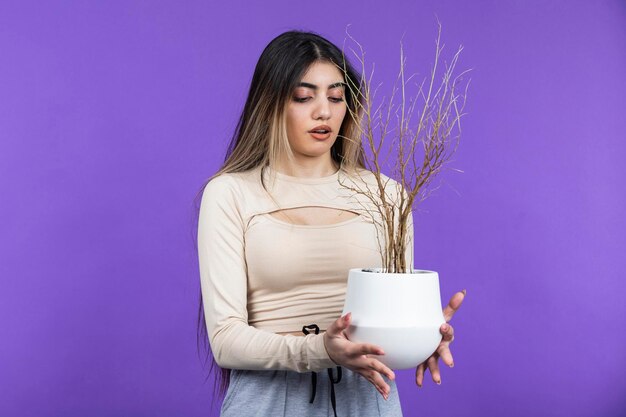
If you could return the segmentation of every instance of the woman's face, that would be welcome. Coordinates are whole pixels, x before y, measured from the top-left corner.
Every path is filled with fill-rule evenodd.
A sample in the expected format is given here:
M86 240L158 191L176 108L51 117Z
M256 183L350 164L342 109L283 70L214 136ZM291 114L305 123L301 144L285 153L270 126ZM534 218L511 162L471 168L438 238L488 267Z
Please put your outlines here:
M344 79L341 73L333 64L325 62L315 62L310 67L294 91L287 106L286 117L288 141L297 159L308 158L330 158L330 150L335 141L347 110L344 93ZM328 134L312 134L311 131L323 125L320 129L330 130Z

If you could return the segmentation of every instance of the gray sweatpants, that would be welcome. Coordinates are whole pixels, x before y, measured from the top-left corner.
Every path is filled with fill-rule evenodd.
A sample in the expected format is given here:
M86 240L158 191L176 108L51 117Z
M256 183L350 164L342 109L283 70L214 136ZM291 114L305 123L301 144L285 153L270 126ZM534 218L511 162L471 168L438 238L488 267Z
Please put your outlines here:
M309 404L312 394L312 373L300 373L293 371L256 371L231 369L230 383L221 408L221 417L271 416L302 417L310 416L321 417L335 417L331 402L331 378L326 371L318 372L314 401ZM387 402L371 383L360 375L342 366L340 381L334 384L335 410L338 417L354 416L359 417L403 417L396 383L383 376L384 380L391 388ZM338 368L332 368L334 381L338 380Z

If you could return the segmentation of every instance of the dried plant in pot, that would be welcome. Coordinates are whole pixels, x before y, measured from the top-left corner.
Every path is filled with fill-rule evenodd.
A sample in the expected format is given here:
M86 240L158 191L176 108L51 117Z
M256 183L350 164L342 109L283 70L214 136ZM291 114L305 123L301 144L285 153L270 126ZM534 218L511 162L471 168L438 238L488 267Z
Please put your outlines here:
M343 315L352 312L352 320L346 334L351 341L372 343L381 347L386 354L376 357L392 369L406 369L415 367L434 353L442 338L439 329L445 321L442 311L438 273L434 271L415 269L413 263L413 208L423 201L436 189L429 185L456 151L460 138L460 121L469 84L468 80L462 94L458 93L463 76L469 69L453 77L462 46L458 50L437 81L437 71L443 46L440 45L441 27L439 23L435 59L430 75L418 88L417 97L407 97L407 86L413 76L405 79L405 60L402 44L400 48L400 71L390 98L374 110L374 92L371 87L371 77L366 76L363 48L358 43L361 55L354 53L361 64L361 85L347 84L353 97L359 97L357 111L350 111L350 116L357 119L359 131L344 140L362 140L370 155L364 155L367 169L355 172L364 181L348 181L340 182L360 201L362 210L374 220L381 257L381 266L350 269ZM393 170L390 176L383 174L382 170L389 167ZM394 100L399 89L401 94L398 105ZM398 123L390 127L393 119ZM415 108L420 103L416 116Z

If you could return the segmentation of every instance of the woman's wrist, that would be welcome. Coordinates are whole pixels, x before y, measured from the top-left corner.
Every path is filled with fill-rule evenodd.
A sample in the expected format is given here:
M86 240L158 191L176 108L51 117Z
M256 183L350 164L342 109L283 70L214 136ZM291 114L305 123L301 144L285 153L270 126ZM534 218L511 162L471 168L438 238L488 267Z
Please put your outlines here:
M328 352L327 341L327 334L325 331L322 335L324 347L329 358L335 365L339 365L332 357L330 354L329 350Z

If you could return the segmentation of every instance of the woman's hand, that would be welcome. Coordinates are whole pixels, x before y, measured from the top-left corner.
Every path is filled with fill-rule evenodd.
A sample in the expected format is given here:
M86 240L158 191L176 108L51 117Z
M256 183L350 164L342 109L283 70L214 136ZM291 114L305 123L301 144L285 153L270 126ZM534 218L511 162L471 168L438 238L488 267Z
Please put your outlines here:
M438 361L440 357L444 363L450 367L454 366L452 355L449 346L454 339L454 329L448 323L463 302L466 292L466 290L454 294L443 312L446 323L441 326L440 331L443 337L436 351L424 362L417 366L416 371L416 383L418 387L422 387L426 365L430 371L432 378L435 383L440 384L441 380Z
M351 318L351 313L348 313L331 324L324 334L324 341L326 349L332 361L351 370L360 374L372 383L387 401L390 388L381 375L382 374L392 380L396 377L393 371L377 359L366 356L369 355L383 355L384 353L381 348L372 344L351 342L343 331L348 328Z

